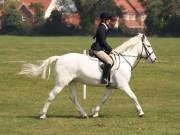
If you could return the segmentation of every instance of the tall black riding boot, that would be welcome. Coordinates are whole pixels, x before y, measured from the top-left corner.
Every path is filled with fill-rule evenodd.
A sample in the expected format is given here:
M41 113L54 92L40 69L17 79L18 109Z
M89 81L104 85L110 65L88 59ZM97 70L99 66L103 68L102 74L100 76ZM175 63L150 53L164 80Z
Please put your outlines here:
M105 64L105 67L104 68L102 77L101 82L103 84L107 84L108 86L109 82L109 77L108 77L110 73L111 65L109 64Z

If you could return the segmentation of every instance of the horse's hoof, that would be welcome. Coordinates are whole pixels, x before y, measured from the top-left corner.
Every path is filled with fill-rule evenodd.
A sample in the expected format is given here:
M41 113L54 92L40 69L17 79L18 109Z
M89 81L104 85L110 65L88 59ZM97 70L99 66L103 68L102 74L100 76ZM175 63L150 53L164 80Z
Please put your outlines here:
M100 108L98 107L94 108L92 108L92 112L91 116L94 118L98 117L99 116L99 112Z
M93 114L92 117L95 118L99 116L99 113L97 112Z
M142 111L139 115L140 118L144 117L144 113Z
M43 113L40 117L40 119L45 119L46 117L45 113L44 115Z
M85 119L89 119L88 115L86 114L80 116L82 117L80 118Z

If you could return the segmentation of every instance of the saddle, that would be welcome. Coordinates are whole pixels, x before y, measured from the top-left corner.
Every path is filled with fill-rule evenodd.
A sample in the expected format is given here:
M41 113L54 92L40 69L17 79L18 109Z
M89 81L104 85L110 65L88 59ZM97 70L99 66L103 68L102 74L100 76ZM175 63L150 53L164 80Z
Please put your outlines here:
M119 69L120 65L120 59L119 55L115 54L110 54L110 58L113 60L113 64L111 70L111 72L116 70ZM90 51L89 49L89 55L90 59L98 61L99 65L99 67L101 71L104 70L105 65L104 61L103 61L97 57L96 56L91 49Z

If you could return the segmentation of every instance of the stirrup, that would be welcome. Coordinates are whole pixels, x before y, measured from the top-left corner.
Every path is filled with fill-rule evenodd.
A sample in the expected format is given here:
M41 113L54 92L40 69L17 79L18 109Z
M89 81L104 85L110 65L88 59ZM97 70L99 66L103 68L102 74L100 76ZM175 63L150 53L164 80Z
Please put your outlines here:
M107 78L103 78L101 81L102 84L104 84L108 85L109 83L109 82Z

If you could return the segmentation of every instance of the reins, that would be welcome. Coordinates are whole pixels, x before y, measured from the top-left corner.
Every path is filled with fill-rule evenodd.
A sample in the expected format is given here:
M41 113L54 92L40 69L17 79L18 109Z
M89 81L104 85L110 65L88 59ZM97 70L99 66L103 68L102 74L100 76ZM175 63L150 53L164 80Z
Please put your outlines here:
M141 54L138 56L131 55L127 55L120 53L116 52L114 53L118 54L119 58L121 55L127 63L128 63L131 68L131 72L134 68L135 70L135 68L139 63L142 57L143 58L142 56L143 50L144 49L146 53L146 55L145 59L148 59L150 57L150 60L153 61L150 56L155 52L152 51L151 54L146 47L143 41L143 38L142 40L142 47ZM137 60L136 61L136 62L134 66L132 66L128 60L127 61L126 57L136 57L139 59Z
M119 59L119 63L117 68L114 70L118 70L120 67L120 58L119 53L115 52L116 53L111 53L114 55L115 61L112 59L114 64L116 60L117 62L116 55L117 55Z
M142 57L137 56L129 55L125 55L121 53L119 53L115 52L120 56L122 56L129 65L131 68L131 72L134 68L135 70L135 68L139 63ZM135 65L133 67L128 60L127 61L126 57L136 57L140 59L136 60L137 61ZM143 51L143 47L142 45L142 50L140 56L141 56Z

